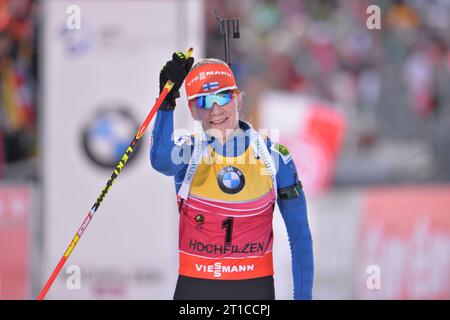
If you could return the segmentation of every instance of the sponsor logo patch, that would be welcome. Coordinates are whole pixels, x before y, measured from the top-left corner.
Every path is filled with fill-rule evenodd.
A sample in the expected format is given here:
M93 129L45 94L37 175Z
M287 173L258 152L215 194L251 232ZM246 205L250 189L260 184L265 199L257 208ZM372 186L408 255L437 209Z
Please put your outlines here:
M223 265L222 263L218 262L211 265L194 264L197 272L212 273L214 274L214 277L219 278L221 277L223 273L234 273L249 272L254 270L254 265L231 265L233 266L227 265Z
M278 143L273 143L271 147L271 151L272 150L280 155L283 160L284 163L286 164L293 159L288 149L285 146Z
M217 179L220 189L224 192L230 194L235 194L239 192L244 188L245 184L245 179L244 175L241 170L235 167L231 166L227 166L221 169L217 175Z

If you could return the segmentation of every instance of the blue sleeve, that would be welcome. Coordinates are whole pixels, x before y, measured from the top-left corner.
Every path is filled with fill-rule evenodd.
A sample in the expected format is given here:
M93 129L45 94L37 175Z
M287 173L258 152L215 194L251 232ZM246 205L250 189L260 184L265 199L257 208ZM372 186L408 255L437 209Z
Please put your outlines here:
M152 134L152 143L150 149L150 161L153 168L167 176L180 176L180 172L186 169L188 163L190 158L190 152L185 152L191 150L191 146L187 143L174 143L173 138L174 125L173 118L174 111L164 111L158 110L157 115ZM182 142L185 137L181 137L179 142Z
M312 294L314 275L314 265L312 239L308 221L306 199L303 189L299 197L287 200L282 200L278 198L277 202L286 227L291 250L293 282L294 286L294 300L308 300L312 299ZM277 184L278 188L284 188L293 186L298 178L297 171L293 160L289 160L286 164L279 155L279 164L277 174Z

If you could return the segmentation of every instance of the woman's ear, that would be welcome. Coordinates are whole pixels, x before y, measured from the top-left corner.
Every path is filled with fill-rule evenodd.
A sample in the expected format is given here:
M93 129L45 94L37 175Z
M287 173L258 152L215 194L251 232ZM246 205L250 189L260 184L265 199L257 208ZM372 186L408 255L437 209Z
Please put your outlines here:
M241 113L242 106L243 104L241 99L237 99L237 109L238 113Z
M243 103L241 95L239 91L237 90L236 89L235 96L235 97L237 105L237 110L240 114L242 107Z

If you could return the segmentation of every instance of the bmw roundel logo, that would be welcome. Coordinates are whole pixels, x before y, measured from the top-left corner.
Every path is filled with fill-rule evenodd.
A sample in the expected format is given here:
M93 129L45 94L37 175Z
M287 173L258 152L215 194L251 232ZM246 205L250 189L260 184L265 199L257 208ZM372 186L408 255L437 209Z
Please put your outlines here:
M89 160L100 167L110 169L115 167L123 155L139 128L139 124L133 115L129 112L130 107L125 105L110 103L110 104L99 106L96 114L92 116L82 129L82 147ZM135 159L140 150L139 145L135 148L133 156L129 160L130 164Z
M235 167L231 166L226 166L219 171L217 178L218 183L221 190L226 193L231 194L235 194L241 191L245 185L245 178L241 170Z

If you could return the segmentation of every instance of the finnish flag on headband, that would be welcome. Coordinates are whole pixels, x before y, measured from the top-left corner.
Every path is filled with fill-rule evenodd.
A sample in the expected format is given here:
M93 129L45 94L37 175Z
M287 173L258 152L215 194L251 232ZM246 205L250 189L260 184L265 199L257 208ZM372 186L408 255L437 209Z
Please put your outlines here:
M202 86L203 91L208 91L216 89L220 88L219 87L219 83L217 82L209 82L211 83L207 83Z

